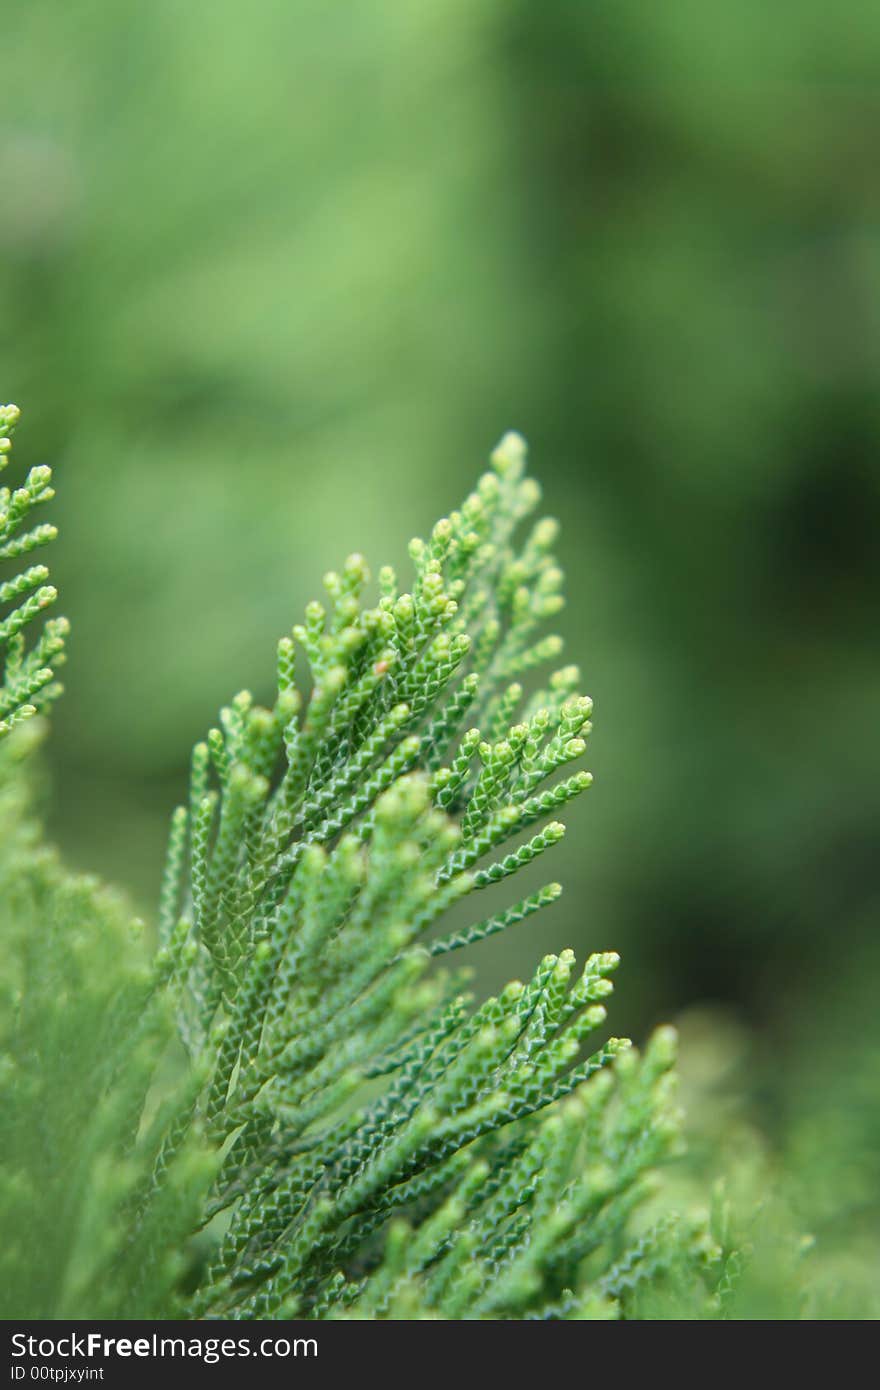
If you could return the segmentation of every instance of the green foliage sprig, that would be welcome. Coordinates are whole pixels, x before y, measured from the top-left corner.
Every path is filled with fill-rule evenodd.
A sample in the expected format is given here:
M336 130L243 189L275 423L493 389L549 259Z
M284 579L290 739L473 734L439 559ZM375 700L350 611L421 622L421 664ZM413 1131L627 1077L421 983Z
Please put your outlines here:
M64 618L46 620L37 641L28 650L25 639L27 626L37 621L56 600L58 591L48 583L49 571L43 564L31 564L24 568L17 567L11 577L0 581L0 737L16 724L44 709L62 691L55 674L64 659L64 642L69 626ZM32 512L54 496L49 467L35 466L29 471L23 484L14 490L0 486L0 565L4 570L14 562L22 560L55 538L57 529L50 523L33 523ZM13 433L21 417L17 405L0 406L0 473L6 468L10 457Z
M624 1295L625 1222L643 1194L642 1177L673 1147L675 1127L669 1099L672 1035L659 1033L644 1059L619 1062L615 1087L607 1070L631 1045L613 1036L587 1056L583 1046L604 1021L615 954L593 955L578 974L571 951L544 957L530 982L513 984L474 1011L458 976L427 972L430 960L498 932L551 904L562 890L552 882L464 928L438 935L434 929L450 906L518 873L553 847L565 831L552 814L590 785L590 774L568 769L585 751L592 702L578 693L578 668L564 666L525 702L519 677L560 653L559 638L542 635L541 624L561 608L562 574L552 553L558 525L543 518L520 543L515 531L540 500L519 436L507 435L465 504L409 546L415 574L411 592L402 592L391 568L379 571L379 603L364 605L367 565L358 554L324 578L330 604L309 604L304 622L278 645L276 701L262 709L243 691L194 752L189 803L174 814L162 899L160 968L176 996L180 1025L195 1064L211 1076L199 1106L210 1140L225 1156L208 1208L225 1227L194 1305L200 1312L236 1316L399 1315L415 1306L442 1316L585 1315ZM647 1239L626 1265L651 1267L653 1244ZM306 659L305 699L294 677L298 652Z
M41 721L31 719L0 742L0 1239L0 1316L7 1318L163 1317L176 1306L176 1290L186 1266L189 1234L200 1223L202 1195L215 1170L212 1155L189 1137L166 1162L169 1113L178 1113L192 1084L191 1078L165 1079L163 1104L157 1108L156 1081L175 1038L172 1014L156 983L141 924L131 922L125 903L90 877L71 876L42 843L23 773L39 736Z
M562 890L552 881L490 911L465 908L548 853L564 834L556 812L590 785L590 775L570 768L584 754L592 713L575 666L562 667L528 697L519 679L560 654L561 642L541 628L561 607L562 574L553 556L557 523L540 519L520 541L516 530L540 500L519 436L507 435L464 505L410 546L415 581L406 593L389 567L378 572L378 602L366 604L367 566L358 554L324 579L329 603L313 603L277 651L277 692L268 708L239 693L194 752L188 801L174 812L158 914L159 950L148 966L115 901L90 881L70 880L43 849L21 799L21 729L0 748L0 872L5 886L0 1098L7 1165L0 1192L9 1316L448 1317L632 1317L683 1287L700 1315L719 1306L713 1292L728 1263L701 1231L663 1211L641 1215L657 1168L677 1147L672 1030L659 1030L641 1058L625 1038L600 1038L617 955L596 953L578 970L571 950L544 956L533 975L474 1006L463 973L435 963L552 905ZM27 1243L32 1229L44 1231L36 1262Z

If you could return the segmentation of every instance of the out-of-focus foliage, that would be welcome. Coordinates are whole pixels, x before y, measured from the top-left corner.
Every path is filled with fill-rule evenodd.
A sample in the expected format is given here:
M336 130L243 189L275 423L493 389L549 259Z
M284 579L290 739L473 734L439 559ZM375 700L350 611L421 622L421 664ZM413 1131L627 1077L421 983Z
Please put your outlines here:
M162 1073L173 1038L173 1020L166 1001L157 994L148 956L123 903L91 878L69 876L41 841L24 762L41 730L35 719L0 741L0 1181L0 1316L6 1319L168 1316L178 1307L173 1294L187 1263L187 1238L197 1223L214 1162L190 1139L168 1158L162 1149L169 1122L186 1098L186 1087Z
M736 1247L721 1292L723 1314L734 1318L790 1318L875 1319L880 1315L880 1208L877 1185L878 1027L871 976L844 969L839 980L830 981L819 1047L815 1017L793 1029L792 1056L763 1055L757 1038L730 1014L697 1008L681 1016L681 1099L686 1119L687 1155L666 1184L666 1200L687 1207L715 1187L712 1228L721 1248Z

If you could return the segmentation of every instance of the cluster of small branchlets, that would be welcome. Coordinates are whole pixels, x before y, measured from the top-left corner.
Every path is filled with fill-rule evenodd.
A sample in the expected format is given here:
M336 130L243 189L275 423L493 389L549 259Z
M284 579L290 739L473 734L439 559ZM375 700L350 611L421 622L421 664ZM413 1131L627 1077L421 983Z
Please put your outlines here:
M471 497L409 550L416 570L411 593L401 593L392 569L380 570L377 606L363 606L368 570L360 555L324 578L330 605L309 604L303 623L278 645L276 702L264 709L242 692L194 751L189 804L175 813L162 892L160 973L177 995L182 1035L208 1079L197 1110L224 1157L209 1211L226 1213L226 1227L197 1310L247 1317L366 1308L381 1316L415 1295L447 1316L468 1305L492 1316L541 1304L543 1285L561 1287L550 1244L564 1252L565 1270L621 1232L641 1174L669 1142L668 1106L659 1078L670 1050L659 1043L612 1100L592 1079L629 1046L614 1038L582 1060L583 1042L603 1021L615 955L593 956L574 983L572 953L544 958L533 979L472 1010L459 977L425 972L428 962L519 923L559 897L552 882L496 913L443 936L431 930L453 902L519 872L560 840L564 826L549 817L590 784L589 774L566 771L584 752L592 702L577 694L579 671L565 666L525 703L520 677L559 654L560 642L539 629L561 606L562 575L552 555L557 525L539 520L518 550L515 529L540 499L518 436L506 436ZM403 1212L423 1215L412 1227L392 1224L388 1259L373 1273L383 1229ZM299 651L309 664L302 697L295 670ZM548 1160L551 1152L569 1152L569 1167ZM625 1153L624 1131L638 1138Z
M561 574L550 553L556 526L539 521L520 554L512 546L513 527L537 503L537 486L523 475L522 442L511 435L494 454L494 467L460 509L435 527L430 541L410 544L417 574L412 594L399 594L396 577L387 566L379 573L380 601L374 609L360 606L368 569L359 555L324 580L332 605L309 604L304 623L278 645L278 695L272 710L257 707L245 691L222 712L220 724L194 751L191 802L174 815L161 915L163 938L178 970L200 975L201 1022L209 1021L244 982L258 941L277 934L274 926L307 849L331 845L346 831L369 846L377 799L403 775L418 767L431 770L433 803L461 823L461 841L437 867L435 889L417 920L420 933L457 895L495 882L529 863L562 837L562 826L554 820L512 851L470 874L476 863L589 786L589 775L582 772L542 787L557 770L583 754L591 702L574 694L578 670L565 667L533 698L522 721L497 734L522 701L522 686L510 677L559 648L534 634L537 624L560 605ZM474 940L553 901L559 887L549 885L520 904L473 928ZM305 706L294 681L297 645L307 658L312 692ZM479 713L493 738L483 739L476 725L461 733L466 720ZM470 939L460 934L431 948L440 953Z
M615 1316L626 1294L680 1254L669 1219L627 1244L623 1256L598 1267L589 1282L581 1277L582 1262L618 1241L632 1209L643 1197L646 1175L668 1153L677 1129L667 1102L675 1040L663 1030L656 1035L643 1059L631 1051L621 1054L613 1073L603 1069L588 1086L580 1082L561 1102L552 1105L500 1156L490 1145L459 1152L456 1176L436 1195L429 1215L417 1224L396 1215L390 1224L382 1263L361 1278L340 1280L325 1293L319 1307L329 1315L337 1307L353 1318L426 1316L492 1318L539 1316L573 1318ZM543 1290L562 1289L552 1301L541 1302ZM557 998L566 998L556 965ZM594 961L592 973L595 982L603 978Z
M579 1064L580 1043L603 1022L615 955L593 956L573 982L573 956L546 957L528 985L514 984L472 1013L460 997L442 1007L425 994L396 1007L398 1029L419 1013L422 1030L396 1053L394 1078L379 1100L305 1139L306 1123L294 1093L276 1112L280 1125L252 1155L250 1172L228 1167L227 1180L237 1171L237 1205L215 1262L204 1308L242 1317L278 1316L298 1309L311 1315L402 1316L407 1299L441 1316L519 1316L541 1303L541 1290L571 1283L577 1289L579 1267L589 1253L609 1251L589 1289L580 1289L575 1302L620 1297L625 1287L616 1270L626 1217L645 1194L644 1177L669 1151L675 1135L668 1076L674 1053L672 1036L660 1032L643 1060L615 1038ZM650 1270L655 1248L646 1241L627 1249L630 1278ZM341 1045L358 1039L340 1023L335 1039ZM372 1238L387 1228L388 1243L369 1254ZM296 1061L303 1062L306 1040L298 1040ZM617 1057L616 1078L604 1068Z
M64 659L64 640L69 629L65 618L46 621L36 642L28 649L25 642L25 629L55 602L58 591L46 582L50 574L45 566L37 563L19 571L0 585L0 736L51 702L62 690L54 675ZM0 563L17 561L54 539L57 533L52 524L30 524L33 509L53 497L50 468L41 466L31 468L22 486L14 490L0 486ZM0 406L0 472L9 462L13 433L21 415L17 406Z

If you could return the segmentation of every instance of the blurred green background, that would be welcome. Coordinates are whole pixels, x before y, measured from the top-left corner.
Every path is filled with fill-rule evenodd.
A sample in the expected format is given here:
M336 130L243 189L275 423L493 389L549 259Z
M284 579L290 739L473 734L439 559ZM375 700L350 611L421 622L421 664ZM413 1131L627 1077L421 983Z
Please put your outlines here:
M504 428L526 433L549 511L562 517L569 600L563 631L596 703L592 793L575 809L556 870L568 889L559 909L491 947L491 977L509 976L549 947L619 948L625 956L615 1026L636 1033L688 1006L722 1006L745 1027L766 1064L753 1101L774 1118L795 1074L808 1095L813 1056L852 1057L849 976L861 978L865 1032L876 1029L880 652L877 640L880 495L880 9L867 3L556 0L380 0L338 7L314 0L151 0L5 0L0 145L0 392L26 411L17 459L56 466L62 534L53 567L75 635L52 743L52 831L72 861L123 883L146 912L154 899L168 812L183 788L189 748L236 688L268 694L276 638L297 619L325 569L358 548L376 563L404 561L405 541L459 501Z

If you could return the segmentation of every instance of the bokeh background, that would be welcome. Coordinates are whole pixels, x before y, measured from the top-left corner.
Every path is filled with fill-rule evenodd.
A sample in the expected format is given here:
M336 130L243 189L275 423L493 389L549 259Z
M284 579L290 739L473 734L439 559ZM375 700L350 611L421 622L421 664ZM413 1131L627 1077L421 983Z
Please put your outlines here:
M625 959L614 1023L639 1035L662 1016L696 1017L695 1034L733 1035L753 1107L771 1131L817 1089L857 1088L847 1114L866 1144L880 1133L877 999L880 506L880 8L866 2L626 0L380 0L338 7L319 0L68 0L5 0L0 155L0 393L27 412L17 458L56 467L61 538L53 566L75 634L51 747L51 829L71 861L120 881L147 914L155 897L168 811L182 792L189 749L233 690L269 691L275 639L296 620L324 570L358 548L375 562L404 562L406 540L461 500L498 435L511 426L527 434L549 510L565 522L561 556L569 577L564 633L596 704L592 791L569 817L570 835L555 868L568 890L558 909L492 946L491 976L503 979L551 947L620 948Z

